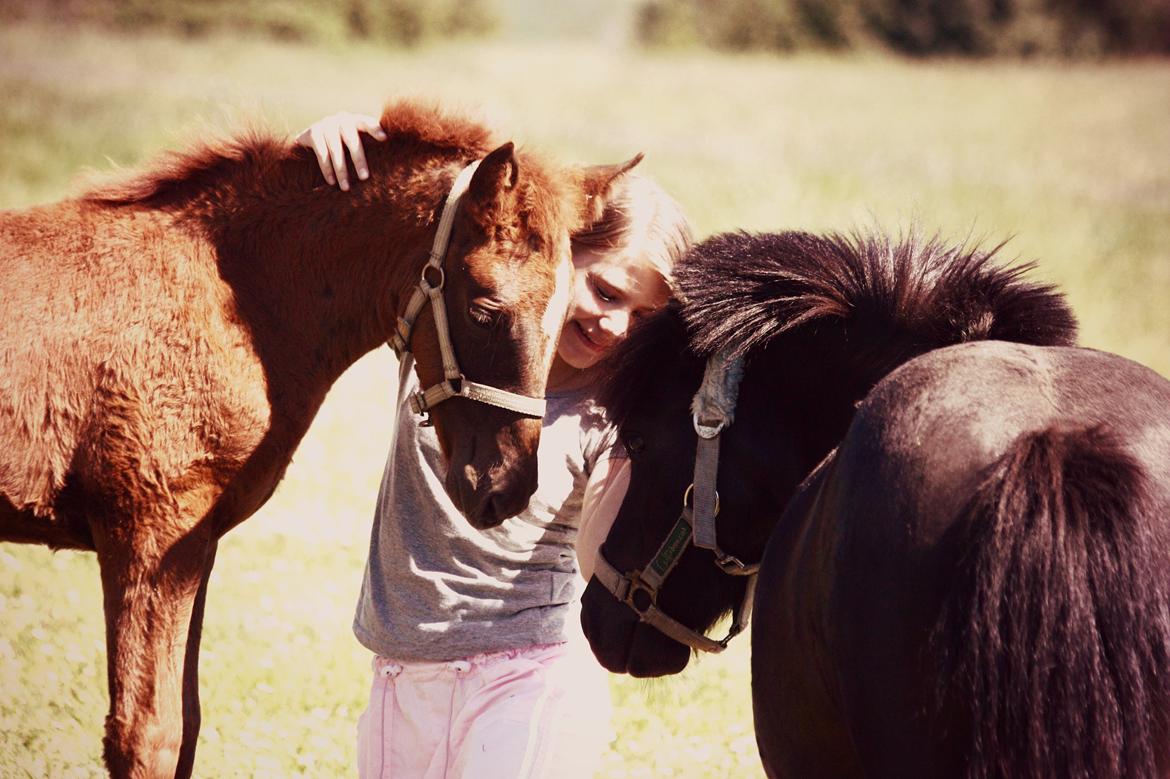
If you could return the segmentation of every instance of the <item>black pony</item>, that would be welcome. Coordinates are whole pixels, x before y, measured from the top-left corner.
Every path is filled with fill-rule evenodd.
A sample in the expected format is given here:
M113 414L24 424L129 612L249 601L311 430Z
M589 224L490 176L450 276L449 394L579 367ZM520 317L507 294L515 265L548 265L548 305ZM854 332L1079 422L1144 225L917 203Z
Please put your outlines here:
M632 457L631 487L600 554L622 575L642 573L675 522L697 455L690 403L712 353L746 357L733 423L720 435L718 546L741 561L761 563L752 632L752 681L757 738L765 768L773 776L1103 777L1168 775L1170 763L1170 381L1119 356L1073 347L1075 322L1061 295L993 262L992 252L918 239L738 233L714 237L696 247L677 271L684 303L646 322L623 347L604 397ZM653 676L679 672L691 650L638 619L639 600L618 601L595 577L584 594L583 624L596 656L611 671ZM703 632L744 597L748 577L730 577L713 563L712 552L690 546L657 590L656 608L693 630Z

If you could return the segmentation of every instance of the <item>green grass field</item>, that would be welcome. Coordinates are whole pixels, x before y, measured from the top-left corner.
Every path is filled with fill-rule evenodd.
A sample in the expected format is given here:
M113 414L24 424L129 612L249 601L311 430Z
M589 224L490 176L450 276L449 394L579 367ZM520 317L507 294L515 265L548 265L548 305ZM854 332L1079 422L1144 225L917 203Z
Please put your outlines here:
M913 223L957 240L1009 241L1004 256L1038 261L1037 276L1061 284L1081 318L1084 344L1121 353L1170 374L1170 63L1111 64L909 63L895 60L648 55L604 43L460 44L401 52L365 47L310 48L222 37L199 41L6 25L0 34L0 207L15 208L76 193L78 171L137 164L160 150L261 119L284 133L340 108L376 113L388 97L410 93L476 109L522 142L576 161L616 161L645 150L644 169L680 198L701 236L725 230L904 228ZM393 363L387 349L357 364L336 386L275 496L259 514L224 540L210 588L201 670L205 717L196 769L199 776L331 777L354 774L354 721L366 702L368 656L349 632L392 409ZM95 561L91 556L0 545L0 777L100 776L100 737L106 704L103 626ZM761 775L752 735L746 639L723 656L702 658L678 678L650 683L613 677L618 737L605 761L607 777L746 777Z

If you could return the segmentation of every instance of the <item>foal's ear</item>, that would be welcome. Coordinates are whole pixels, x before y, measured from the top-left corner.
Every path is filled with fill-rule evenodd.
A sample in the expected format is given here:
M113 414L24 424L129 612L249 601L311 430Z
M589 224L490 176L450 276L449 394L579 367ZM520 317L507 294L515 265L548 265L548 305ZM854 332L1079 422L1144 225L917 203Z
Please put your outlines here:
M472 177L467 194L467 202L470 213L482 224L494 223L497 219L497 212L516 187L518 181L519 169L514 153L514 143L507 142L488 154L480 163Z
M587 229L601 218L615 181L624 174L640 163L644 155L640 152L631 159L619 164L591 166L584 168L582 186L584 197L581 210L579 230Z

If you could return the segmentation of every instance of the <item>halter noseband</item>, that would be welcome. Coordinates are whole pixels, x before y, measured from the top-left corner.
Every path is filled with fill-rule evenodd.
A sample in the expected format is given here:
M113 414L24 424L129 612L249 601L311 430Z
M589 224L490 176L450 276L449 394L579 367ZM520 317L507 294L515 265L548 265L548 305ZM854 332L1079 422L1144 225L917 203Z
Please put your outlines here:
M444 379L428 388L414 392L409 399L412 410L417 414L426 416L433 407L451 397L460 397L513 411L529 417L543 418L546 408L546 399L523 395L468 380L460 370L451 340L443 291L445 283L444 261L458 204L466 192L478 164L478 159L466 167L458 174L447 197L427 263L422 268L419 280L408 303L405 313L397 319L397 330L387 342L404 365L411 355L410 340L415 321L427 302L431 304L443 363Z
M594 575L610 593L637 613L639 619L679 642L699 650L715 653L725 650L730 640L743 631L749 622L759 564L748 565L718 548L715 519L719 511L719 498L716 489L720 434L732 422L738 387L743 371L742 358L732 358L722 351L709 358L702 383L693 401L693 424L698 438L693 482L684 492L682 510L676 523L647 566L628 574L621 574L599 551L595 564ZM688 542L713 552L716 566L729 575L749 577L744 595L728 633L722 640L715 640L689 628L661 611L656 605L659 589L687 548Z

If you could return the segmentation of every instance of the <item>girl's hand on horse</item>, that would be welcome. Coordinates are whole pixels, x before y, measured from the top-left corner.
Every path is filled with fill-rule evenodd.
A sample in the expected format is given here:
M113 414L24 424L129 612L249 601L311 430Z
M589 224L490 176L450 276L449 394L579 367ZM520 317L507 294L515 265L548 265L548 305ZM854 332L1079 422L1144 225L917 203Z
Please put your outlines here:
M359 134L362 130L381 142L387 138L377 119L372 116L342 112L316 121L296 137L297 144L313 149L323 176L329 184L339 186L341 190L348 191L350 185L345 150L348 151L359 180L368 179L369 171Z

